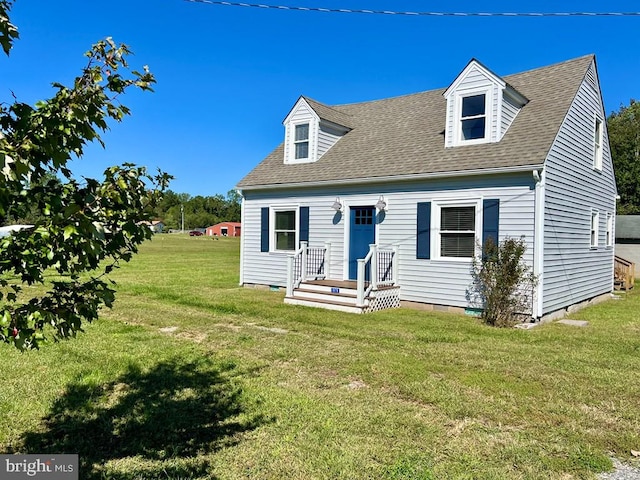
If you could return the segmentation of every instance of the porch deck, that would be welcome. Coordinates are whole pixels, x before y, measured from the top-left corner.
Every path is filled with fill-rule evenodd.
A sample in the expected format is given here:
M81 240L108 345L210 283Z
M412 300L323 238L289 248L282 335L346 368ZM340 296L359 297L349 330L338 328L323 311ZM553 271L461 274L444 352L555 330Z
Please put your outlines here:
M330 265L331 251L330 244L320 247L309 248L306 242L301 242L301 248L287 258L287 289L285 303L311 306L345 311L355 313L366 313L388 308L396 308L400 306L399 292L401 287L397 284L397 248L384 249L374 244L369 245L370 250L364 259L358 259L357 280L349 280L331 279Z

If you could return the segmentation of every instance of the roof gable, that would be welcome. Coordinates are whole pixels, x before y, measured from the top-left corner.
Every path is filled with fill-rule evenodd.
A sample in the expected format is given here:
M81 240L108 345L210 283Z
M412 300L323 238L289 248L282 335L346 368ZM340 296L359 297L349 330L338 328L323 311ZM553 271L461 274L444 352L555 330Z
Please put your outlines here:
M447 89L443 92L443 96L446 98L459 89L460 85L470 76L474 74L478 74L485 78L488 81L502 88L506 87L506 82L474 58L473 58L461 72Z
M295 114L302 110L312 115L316 121L321 120L319 116L311 106L305 97L300 96L283 121L285 125L291 121Z

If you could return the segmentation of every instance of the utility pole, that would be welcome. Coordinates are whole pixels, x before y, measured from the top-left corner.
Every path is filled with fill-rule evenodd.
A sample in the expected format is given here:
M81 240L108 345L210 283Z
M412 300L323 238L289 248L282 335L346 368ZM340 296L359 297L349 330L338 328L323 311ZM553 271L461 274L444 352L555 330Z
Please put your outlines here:
M185 206L181 205L181 230L183 234L184 232L184 207Z

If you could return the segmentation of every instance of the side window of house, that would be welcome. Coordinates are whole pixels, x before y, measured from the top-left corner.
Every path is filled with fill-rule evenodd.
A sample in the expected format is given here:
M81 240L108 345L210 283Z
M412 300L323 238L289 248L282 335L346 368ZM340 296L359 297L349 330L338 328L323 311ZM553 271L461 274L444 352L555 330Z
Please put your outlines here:
M614 242L613 241L613 216L611 213L607 213L606 222L606 246L608 247L612 247Z
M594 136L594 157L593 168L597 170L602 170L603 146L603 121L596 117L595 119Z
M442 207L440 211L440 257L470 258L474 256L475 250L476 226L475 224L476 216L475 206L453 206L451 207Z
M295 159L305 159L309 157L309 123L305 124L295 125Z
M591 213L590 237L590 247L595 249L598 245L598 239L599 217L599 212L595 210L592 210Z

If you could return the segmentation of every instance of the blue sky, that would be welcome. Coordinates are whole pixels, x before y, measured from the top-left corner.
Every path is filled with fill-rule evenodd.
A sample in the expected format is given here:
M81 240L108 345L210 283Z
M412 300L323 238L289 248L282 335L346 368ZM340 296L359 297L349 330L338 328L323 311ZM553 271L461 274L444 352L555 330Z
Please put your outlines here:
M640 99L640 17L576 17L566 18L407 17L379 15L315 13L210 5L179 0L112 0L108 2L81 0L16 0L11 18L22 34L9 58L0 58L0 101L9 102L13 91L19 100L31 103L52 96L51 81L69 83L84 64L83 53L96 41L107 36L129 45L136 55L130 59L133 68L147 64L159 80L154 93L129 92L122 101L132 109L132 115L105 134L106 150L96 145L88 149L84 158L73 162L72 168L78 176L98 177L107 166L128 162L161 169L175 176L170 189L195 195L225 194L283 139L282 121L301 93L327 104L352 103L446 87L474 56L498 75L506 75L589 54L596 54L607 115L632 98ZM498 12L609 11L640 12L638 1L519 1L465 1L431 2L420 0L265 0L262 3L319 7L415 11Z

